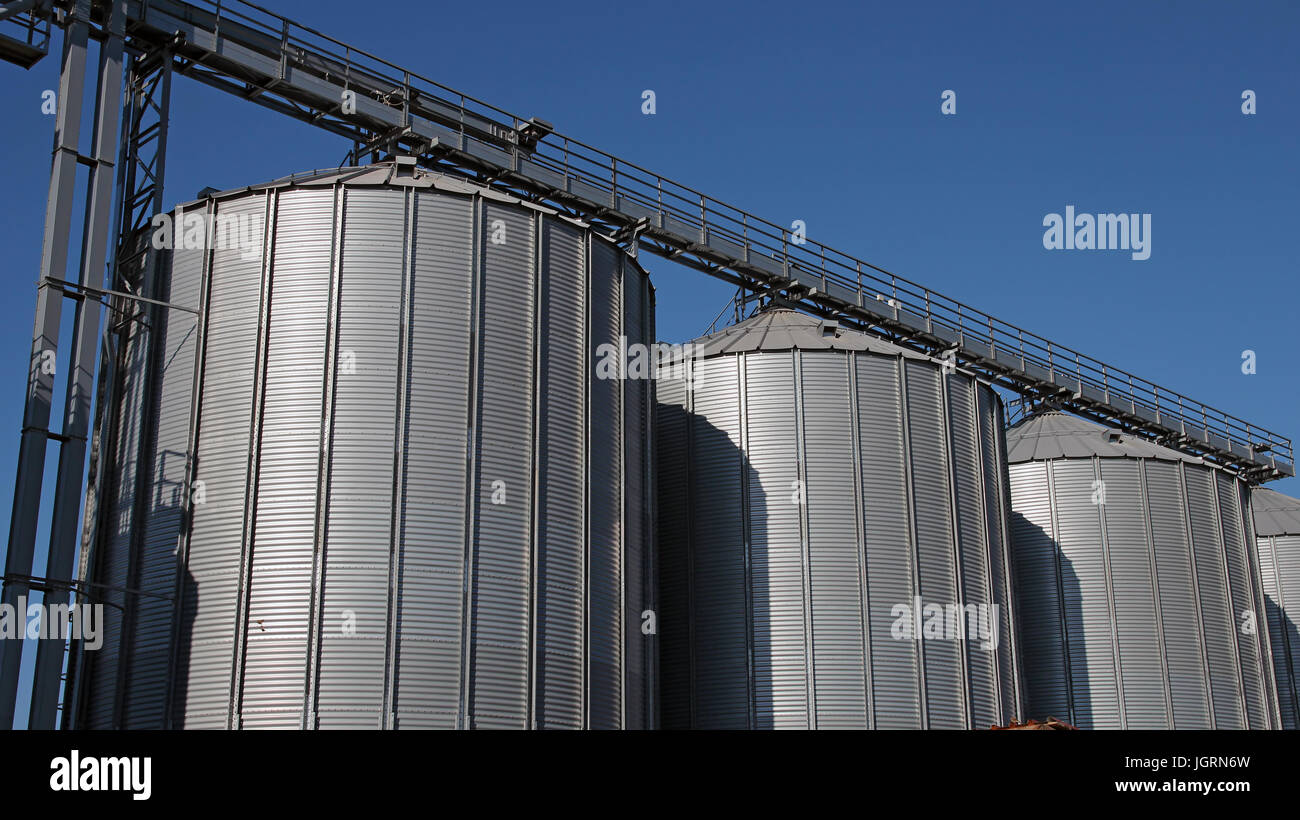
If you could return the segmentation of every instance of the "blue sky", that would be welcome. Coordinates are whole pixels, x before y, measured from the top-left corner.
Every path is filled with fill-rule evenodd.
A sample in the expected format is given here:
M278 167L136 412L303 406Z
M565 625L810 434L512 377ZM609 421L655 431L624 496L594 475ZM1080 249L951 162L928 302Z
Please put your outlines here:
M1049 338L1288 436L1300 435L1297 351L1297 197L1300 187L1300 5L1285 2L1195 3L1157 2L896 4L729 2L444 4L377 0L362 7L340 0L263 0L272 10L519 114L550 120L559 130L781 224L803 219L810 236ZM57 87L57 59L50 57L29 71L1 64L0 103L7 112L0 228L8 293L0 308L0 465L0 498L12 498L54 119L40 113L41 91ZM178 77L174 97L166 196L168 207L206 187L231 188L339 163L351 145L331 135ZM1069 205L1081 212L1151 213L1151 257L1135 262L1126 252L1045 250L1042 218ZM659 337L681 342L700 334L733 292L728 285L646 254L658 294ZM940 113L943 90L957 92L957 115ZM1242 115L1242 90L1256 92L1258 114ZM656 91L657 114L641 114L641 93ZM1240 372L1245 349L1257 354L1257 374ZM1270 485L1300 496L1300 479Z

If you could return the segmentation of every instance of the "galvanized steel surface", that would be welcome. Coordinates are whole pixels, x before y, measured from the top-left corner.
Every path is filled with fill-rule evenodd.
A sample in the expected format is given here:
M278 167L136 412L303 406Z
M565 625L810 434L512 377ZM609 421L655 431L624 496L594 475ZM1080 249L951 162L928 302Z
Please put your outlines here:
M1300 615L1300 501L1265 488L1255 488L1252 493L1252 506L1260 560L1262 580L1282 727L1286 729L1300 729L1300 630L1296 627Z
M1261 594L1249 514L1250 491L1246 483L1186 455L1134 440L1065 414L1050 412L1027 419L1008 431L1012 509L1012 573L1015 581L1028 712L1032 718L1058 717L1082 728L1181 729L1269 728L1277 726L1277 701L1273 693Z
M662 605L664 726L672 728L960 728L1002 724L1020 715L1005 563L1005 465L1000 437L1000 403L993 390L961 373L944 374L937 362L798 313L777 310L762 314L697 342L701 358L686 357L690 373L659 374L656 431ZM998 640L991 652L980 648L978 640L899 638L896 606L912 607L918 595L928 604L997 604Z
M110 489L91 568L94 581L140 594L113 593L104 649L83 654L74 724L81 727L290 728L649 727L653 722L654 637L641 634L641 612L650 607L652 561L648 472L649 390L644 382L596 378L596 351L605 344L649 342L653 321L649 279L629 256L583 225L461 181L383 163L218 195L186 209L203 216L245 217L258 226L255 249L172 250L158 279L159 297L207 310L206 322L186 313L153 311L125 348L111 435Z

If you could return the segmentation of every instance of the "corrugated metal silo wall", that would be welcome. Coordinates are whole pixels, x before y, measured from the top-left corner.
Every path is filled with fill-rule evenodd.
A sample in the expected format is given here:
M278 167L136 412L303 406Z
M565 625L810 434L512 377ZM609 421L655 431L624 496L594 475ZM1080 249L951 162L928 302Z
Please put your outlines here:
M94 582L141 592L116 601L102 651L83 653L75 724L87 728L649 727L654 725L655 637L641 632L641 612L652 607L649 454L650 391L644 381L596 379L596 354L601 344L647 343L653 338L652 293L647 275L625 254L583 226L512 202L443 189L337 184L266 189L207 203L211 215L252 217L259 226L256 250L167 251L154 295L173 303L207 309L205 322L183 312L152 309L123 349L106 437L104 509L91 571Z
M1217 469L1190 463L1140 458L1068 458L1011 464L1013 570L1021 626L1022 665L1029 718L1059 717L1081 728L1176 729L1272 729L1278 722L1265 631L1247 484Z
M656 441L661 569L663 722L668 728L985 728L1020 716L1006 562L1007 507L1000 402L993 390L959 373L945 375L932 363L846 350L735 353L693 362L692 380L661 377L657 383ZM997 604L997 648L985 652L975 640L898 639L892 632L896 605L912 606L915 596L939 605Z
M1300 729L1300 635L1296 625L1297 602L1300 602L1300 535L1258 535L1257 540L1261 567L1262 585L1267 611L1272 660L1279 703L1281 727L1287 729Z

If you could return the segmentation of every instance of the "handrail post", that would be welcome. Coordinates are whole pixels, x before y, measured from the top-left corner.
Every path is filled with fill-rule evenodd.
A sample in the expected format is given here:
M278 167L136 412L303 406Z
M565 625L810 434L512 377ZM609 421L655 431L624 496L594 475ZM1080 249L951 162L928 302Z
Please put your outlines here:
M288 52L289 30L289 22L286 18L282 18L282 27L280 48L279 75L278 79L282 81L286 79L288 68Z
M410 71L404 71L403 102L403 127L408 128L411 124L411 115L410 111L411 101Z

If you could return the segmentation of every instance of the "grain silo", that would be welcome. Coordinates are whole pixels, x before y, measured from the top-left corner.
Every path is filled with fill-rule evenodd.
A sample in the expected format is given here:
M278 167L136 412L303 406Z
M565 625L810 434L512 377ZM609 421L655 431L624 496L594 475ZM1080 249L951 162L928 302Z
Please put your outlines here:
M678 351L657 378L656 448L661 569L663 723L668 728L982 728L1020 718L1006 563L1007 510L1000 400L990 387L935 360L801 313L770 309Z
M1272 728L1277 725L1277 705L1271 686L1263 607L1249 515L1250 489L1246 482L1197 458L1060 412L1050 411L1029 416L1007 431L1012 511L1012 573L1016 588L1027 712L1032 718L1058 717L1082 728L1172 729Z
M110 393L90 575L113 606L105 646L76 654L75 727L527 728L652 726L653 637L640 632L652 577L648 482L650 391L646 381L596 378L598 348L652 339L652 289L635 260L589 226L511 197L400 161L314 174L209 196L176 210L172 250L162 250L146 291L178 308L152 309L126 333Z
M1261 570L1262 582L1282 728L1300 730L1300 632L1296 623L1300 616L1300 501L1265 488L1256 488L1252 493L1252 504Z

